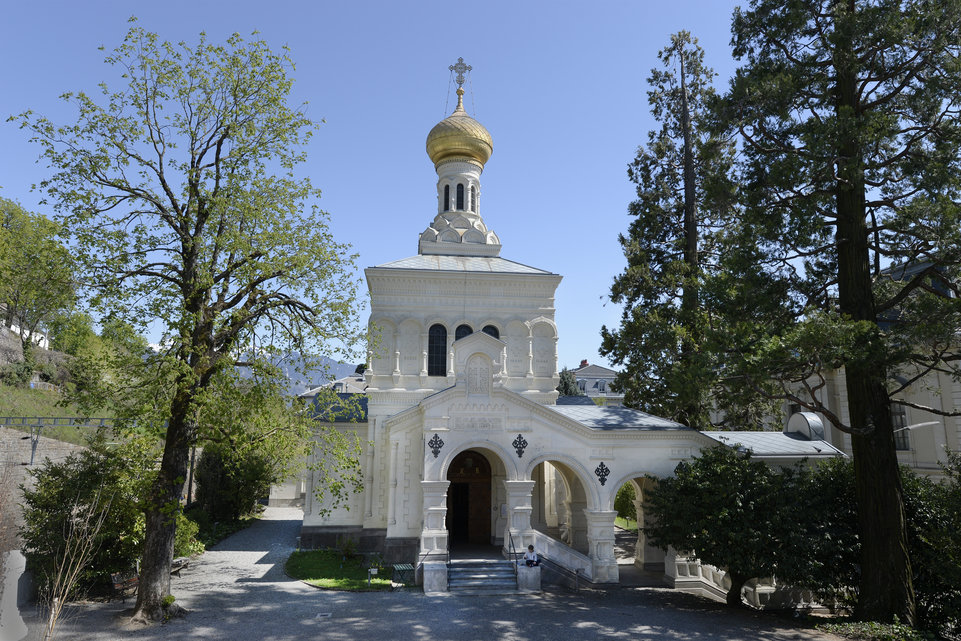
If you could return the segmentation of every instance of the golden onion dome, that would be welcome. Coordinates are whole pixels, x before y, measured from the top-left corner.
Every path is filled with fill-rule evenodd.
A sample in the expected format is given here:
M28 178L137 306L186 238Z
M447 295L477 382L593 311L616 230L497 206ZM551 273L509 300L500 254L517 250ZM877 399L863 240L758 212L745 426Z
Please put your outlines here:
M426 143L426 151L436 167L446 160L461 159L472 160L483 166L492 155L492 138L486 128L467 114L463 107L463 90L460 86L457 90L458 102L456 109L450 116L434 126L428 135Z

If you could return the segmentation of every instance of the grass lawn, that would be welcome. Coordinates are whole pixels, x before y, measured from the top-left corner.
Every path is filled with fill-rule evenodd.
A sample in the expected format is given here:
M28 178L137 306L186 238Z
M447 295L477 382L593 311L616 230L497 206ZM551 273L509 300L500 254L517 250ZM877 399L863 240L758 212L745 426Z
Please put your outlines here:
M362 556L355 556L345 560L340 553L334 550L305 550L293 552L285 565L285 570L289 576L320 588L349 591L386 590L391 589L391 578L389 568L380 567L379 574L372 577L368 588L368 572Z
M636 520L627 519L620 517L615 517L615 525L623 529L636 531L638 526Z

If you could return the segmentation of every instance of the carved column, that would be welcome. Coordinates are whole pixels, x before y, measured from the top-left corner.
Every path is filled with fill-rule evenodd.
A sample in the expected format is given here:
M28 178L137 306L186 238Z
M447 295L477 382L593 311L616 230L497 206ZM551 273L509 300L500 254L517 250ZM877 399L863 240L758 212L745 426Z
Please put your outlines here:
M399 443L395 440L391 439L390 448L391 455L390 464L390 480L389 514L388 525L396 525L396 505L398 501L397 490L397 478L399 471L397 467Z
M522 552L535 541L531 524L532 506L532 492L535 484L534 480L514 481L505 481L508 519L504 534L504 549L505 555L509 554L512 539L515 552Z
M637 524L637 539L635 547L634 566L640 569L644 569L645 557L646 537L644 533L645 517L643 505L643 501L640 497L633 501L635 509Z
M586 516L586 509L587 505L586 500L571 499L569 503L570 525L569 533L570 545L576 550L589 555L588 523Z
M528 336L527 340L528 344L528 367L526 376L529 378L533 378L533 370L534 350L533 345L534 341L532 333L532 329L528 328Z
M448 591L447 553L449 544L449 534L446 526L447 494L450 482L445 481L422 481L423 503L423 518L424 526L421 536L421 550L418 559L422 564L420 568L422 584L425 594L443 593Z
M421 537L421 556L426 555L430 558L446 560L449 535L446 525L447 503L447 494L450 482L445 480L442 481L421 481L423 496L423 519L424 525Z
M594 582L618 583L618 570L616 558L614 552L614 521L617 514L615 511L594 511L584 509L584 513L588 524L587 532L589 555L592 561Z

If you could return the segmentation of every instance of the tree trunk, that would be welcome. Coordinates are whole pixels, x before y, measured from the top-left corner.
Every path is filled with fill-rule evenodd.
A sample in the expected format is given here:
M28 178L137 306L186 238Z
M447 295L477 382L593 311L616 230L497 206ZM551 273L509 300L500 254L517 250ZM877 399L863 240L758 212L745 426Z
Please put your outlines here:
M731 578L732 584L727 593L726 598L726 602L728 606L738 608L744 607L741 593L744 585L749 578L728 572L728 576Z
M900 478L893 435L885 367L878 354L884 349L878 327L845 367L852 440L861 552L861 572L856 616L864 620L891 621L895 615L903 622L913 626L915 620L914 597ZM854 0L838 1L836 67L837 71L836 114L838 120L836 201L839 310L852 320L877 324L871 277L862 156L858 141L860 128L855 68L856 60L852 45L853 16L856 10Z
M687 91L685 61L685 49L682 43L678 51L681 94L681 122L683 133L683 177L684 197L683 218L685 242L684 261L687 268L682 290L681 319L685 334L681 347L682 370L687 373L683 386L685 398L682 410L685 415L680 417L681 421L692 427L698 427L701 417L698 382L689 373L696 370L694 362L700 341L697 323L697 314L699 293L697 284L699 262L698 253L698 224L696 212L696 184L691 117Z
M167 427L164 452L157 478L152 488L146 511L145 547L141 564L137 599L133 619L140 621L156 621L171 613L164 611L163 598L170 594L170 574L173 556L177 516L181 509L181 499L187 472L191 437L195 426L188 420L189 390L181 389L173 401L170 421Z

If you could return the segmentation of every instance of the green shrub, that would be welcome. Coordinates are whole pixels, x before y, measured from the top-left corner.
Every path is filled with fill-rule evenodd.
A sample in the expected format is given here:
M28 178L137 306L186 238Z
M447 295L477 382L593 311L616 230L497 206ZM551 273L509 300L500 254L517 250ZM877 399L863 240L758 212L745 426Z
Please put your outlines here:
M34 570L41 590L48 586L55 575L57 564L64 555L64 542L78 513L89 510L103 516L103 524L95 537L88 542L92 553L91 561L79 577L77 588L81 590L109 579L109 573L124 570L134 566L141 553L144 539L144 523L140 501L152 476L153 454L145 441L135 440L113 448L100 437L86 449L70 455L61 462L51 462L48 458L37 470L29 472L35 481L32 489L22 487L24 523L20 531L23 550L30 568Z
M232 521L253 513L259 500L268 496L270 487L277 479L272 467L265 457L254 451L238 454L234 453L226 454L213 447L206 447L203 452L196 468L197 492L197 501L201 508L215 521Z
M948 470L949 483L935 483L930 477L918 475L903 467L902 475L905 497L905 510L908 529L908 541L914 579L918 627L948 634L961 632L961 536L961 486L957 481L957 470ZM956 456L952 459L957 466L958 460Z
M174 557L192 556L204 552L205 548L204 544L199 539L199 525L182 513L178 513L174 547Z
M916 630L907 625L897 622L888 624L873 622L848 622L817 625L817 629L846 638L862 641L933 641L934 637L927 633Z
M18 387L25 387L32 377L33 373L33 365L25 361L10 363L0 366L0 383L7 385Z

